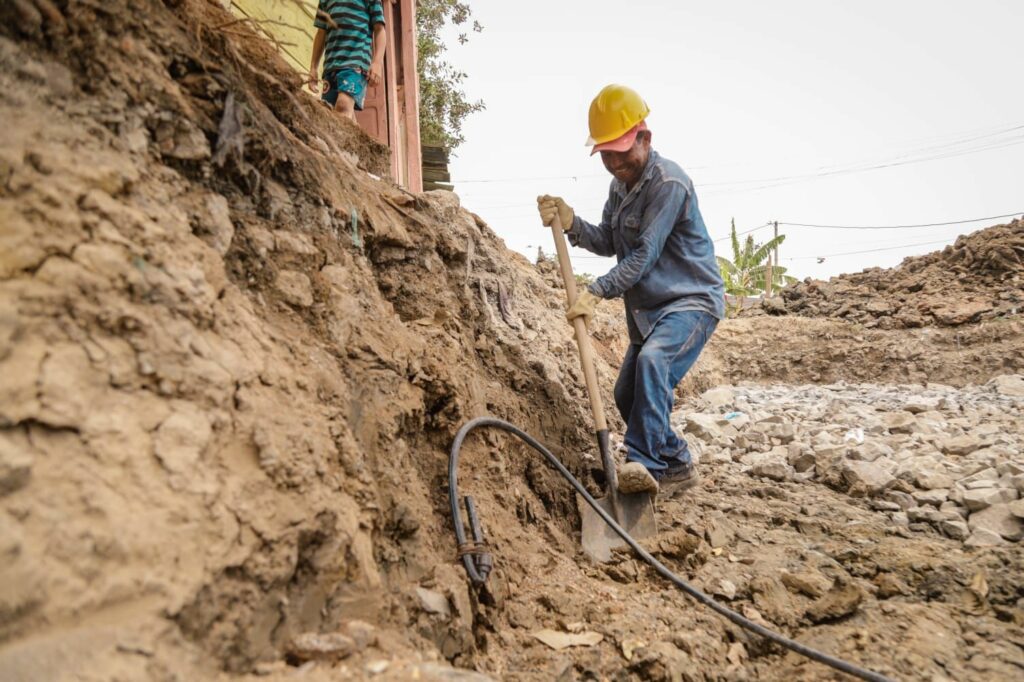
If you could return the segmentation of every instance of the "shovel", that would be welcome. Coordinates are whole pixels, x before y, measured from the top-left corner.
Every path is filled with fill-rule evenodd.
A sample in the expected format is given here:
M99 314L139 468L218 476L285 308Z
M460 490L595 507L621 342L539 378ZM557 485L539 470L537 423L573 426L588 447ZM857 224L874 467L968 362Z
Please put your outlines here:
M577 343L595 425L597 441L606 483L606 494L596 502L634 538L641 539L656 534L656 522L652 500L649 493L623 494L618 489L616 468L612 457L606 420L596 374L591 344L584 317L577 317L573 321ZM576 496L582 519L582 544L585 553L598 562L610 561L612 549L626 544L586 501ZM568 302L571 307L577 296L576 283L559 217L555 215L551 227Z

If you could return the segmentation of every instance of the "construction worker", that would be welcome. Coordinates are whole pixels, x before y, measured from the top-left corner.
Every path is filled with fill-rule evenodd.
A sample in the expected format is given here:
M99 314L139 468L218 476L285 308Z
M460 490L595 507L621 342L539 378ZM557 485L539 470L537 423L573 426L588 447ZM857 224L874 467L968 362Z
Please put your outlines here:
M363 109L367 85L375 86L380 83L383 75L386 34L381 0L320 0L314 25L316 29L308 78L310 87L318 91L321 82L318 74L320 61L326 52L322 79L328 83L320 96L323 101L347 118L355 121L355 111Z
M671 494L690 488L700 480L687 445L671 428L670 415L674 401L674 389L694 363L724 313L724 289L712 243L702 219L692 181L679 166L651 149L652 134L645 122L650 110L638 93L623 85L608 85L594 98L589 111L590 144L613 177L599 225L582 220L562 198L545 195L537 198L543 224L550 227L556 214L571 243L603 257L616 256L617 265L581 292L566 314L569 320L582 316L589 321L599 301L623 296L630 342L613 393L625 426L626 464L618 468L621 491Z

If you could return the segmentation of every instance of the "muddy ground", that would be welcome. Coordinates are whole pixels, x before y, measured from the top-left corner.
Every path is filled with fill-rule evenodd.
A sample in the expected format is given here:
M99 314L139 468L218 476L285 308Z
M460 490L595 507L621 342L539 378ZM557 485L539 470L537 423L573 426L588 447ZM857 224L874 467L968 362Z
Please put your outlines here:
M473 436L464 451L461 484L477 501L498 566L486 595L472 592L457 562L447 507L447 448L461 423L487 413L518 423L548 445L595 492L595 452L572 334L562 318L562 292L447 193L408 196L383 179L384 150L300 92L296 78L265 43L237 24L215 3L192 0L15 0L0 8L0 547L0 678L18 680L339 679L832 679L830 671L752 639L681 596L628 555L603 567L578 552L576 501L556 474L504 435ZM891 512L824 480L763 480L709 446L704 487L684 499L658 505L663 532L650 546L661 558L705 589L726 593L733 605L801 640L903 679L1004 679L1021 675L1020 544L973 548L938 532L895 525ZM680 395L688 400L721 383L940 382L969 389L1024 367L1018 316L956 329L878 330L835 320L741 320L724 323ZM606 405L624 337L614 306L606 306L594 328ZM557 652L535 636L544 628L592 643Z

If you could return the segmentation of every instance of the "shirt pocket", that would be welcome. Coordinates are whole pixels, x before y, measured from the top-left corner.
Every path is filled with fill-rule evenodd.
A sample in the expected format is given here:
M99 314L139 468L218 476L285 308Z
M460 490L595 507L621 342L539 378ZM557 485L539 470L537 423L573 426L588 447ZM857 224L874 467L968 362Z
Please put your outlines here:
M629 247L635 247L639 241L642 233L642 214L637 211L630 211L621 217L622 233L623 239Z

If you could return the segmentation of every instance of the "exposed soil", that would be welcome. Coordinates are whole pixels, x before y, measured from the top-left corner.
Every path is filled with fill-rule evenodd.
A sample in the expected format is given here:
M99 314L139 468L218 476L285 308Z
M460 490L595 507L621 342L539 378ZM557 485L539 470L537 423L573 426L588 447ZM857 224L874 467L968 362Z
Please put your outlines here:
M906 258L898 267L890 269L874 268L824 281L809 279L783 289L778 297L767 300L762 307L747 309L746 314L795 314L806 317L825 317L842 318L882 329L915 328L932 325L954 327L992 319L1019 318L1024 312L1024 220L1018 219L1006 224L992 227L959 237L954 244L927 255Z
M559 477L523 447L496 433L472 437L463 452L462 487L475 497L498 565L486 594L472 592L457 561L447 509L447 453L456 429L469 418L489 413L520 425L546 444L595 491L596 451L571 328L564 322L562 293L446 192L410 197L385 179L386 151L299 91L296 78L266 44L233 20L218 4L196 0L14 0L0 8L0 567L0 677L6 679L390 679L832 679L831 672L753 639L695 605L625 554L609 565L594 565L579 552L577 503ZM709 590L730 592L735 603L806 642L906 680L1013 678L1022 668L1019 543L972 549L945 535L903 528L866 501L817 481L761 481L736 462L707 458L705 485L690 496L658 505L663 532L650 543L659 556ZM681 393L690 396L723 382L939 381L961 386L1020 370L1020 324L1012 319L951 330L864 330L843 320L726 321ZM606 305L594 326L606 405L624 342L616 306ZM535 636L542 629L580 636L584 645L557 652Z

